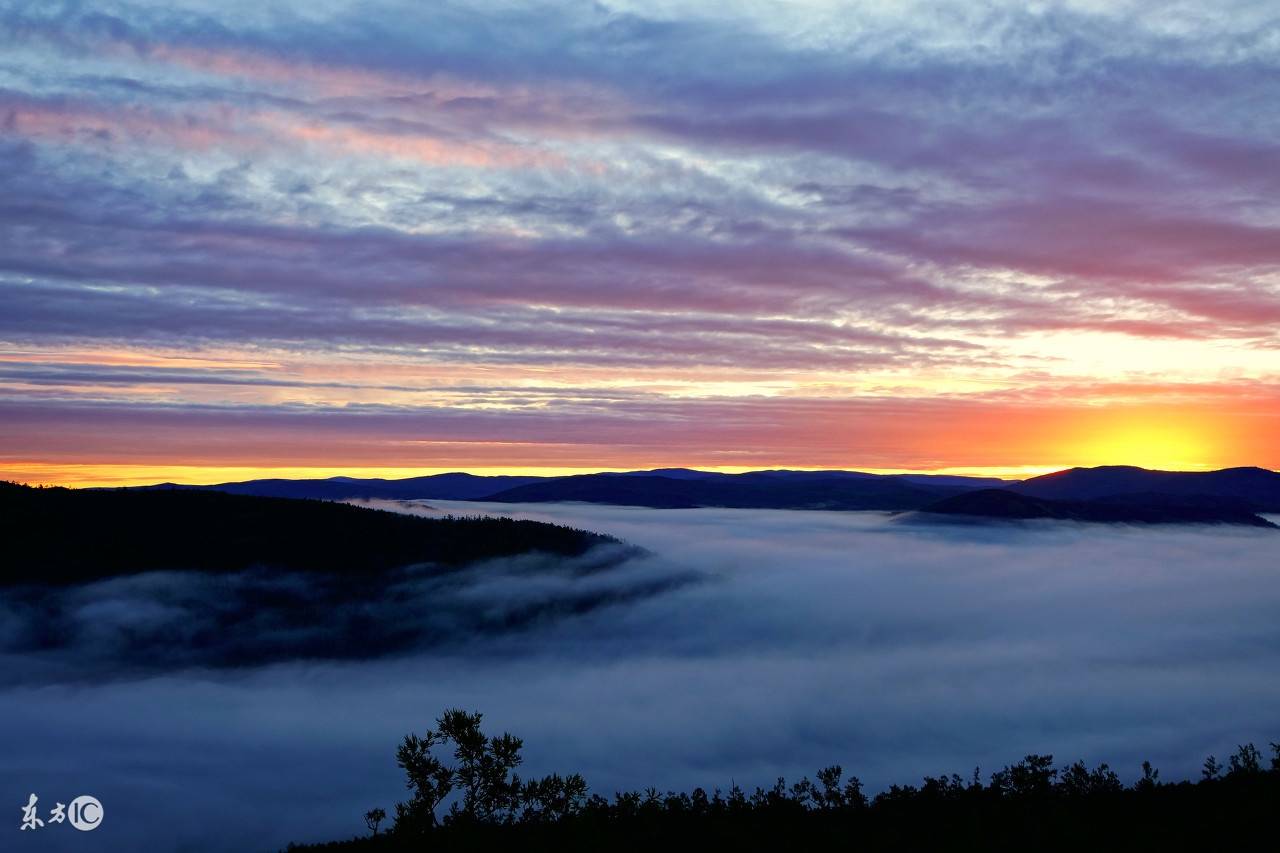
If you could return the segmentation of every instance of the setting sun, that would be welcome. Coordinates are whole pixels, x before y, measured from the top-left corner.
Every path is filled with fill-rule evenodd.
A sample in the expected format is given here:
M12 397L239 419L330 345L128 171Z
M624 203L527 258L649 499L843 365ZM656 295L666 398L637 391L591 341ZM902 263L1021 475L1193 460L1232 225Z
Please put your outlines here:
M1079 452L1078 464L1082 466L1129 465L1161 470L1203 470L1216 467L1221 455L1214 442L1213 431L1203 416L1138 414L1105 419L1084 436Z

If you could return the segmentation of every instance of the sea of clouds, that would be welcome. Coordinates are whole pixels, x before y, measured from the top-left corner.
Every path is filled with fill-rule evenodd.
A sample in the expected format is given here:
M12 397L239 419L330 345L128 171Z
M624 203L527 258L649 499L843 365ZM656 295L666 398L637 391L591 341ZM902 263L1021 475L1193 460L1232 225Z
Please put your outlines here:
M0 828L0 849L274 851L291 841L334 839L363 832L362 812L405 796L393 749L405 732L424 729L447 706L482 710L488 727L524 737L527 773L582 772L596 790L765 785L838 762L874 790L926 774L990 772L1031 752L1052 752L1058 761L1109 762L1128 780L1148 758L1170 779L1195 776L1203 756L1280 738L1280 532L1254 529L1087 526L1063 523L935 527L907 524L885 514L731 510L663 510L575 505L515 506L435 502L381 505L425 514L486 512L567 523L617 535L648 550L646 556L566 563L527 558L448 574L401 577L395 592L344 605L298 576L213 578L169 573L106 582L37 600L29 590L0 592L0 811L13 825ZM102 828L85 835L64 824L20 833L21 806L34 791L43 810L84 793L100 798L106 813ZM382 623L421 627L401 644L361 646L359 628ZM281 597L312 609L272 610Z

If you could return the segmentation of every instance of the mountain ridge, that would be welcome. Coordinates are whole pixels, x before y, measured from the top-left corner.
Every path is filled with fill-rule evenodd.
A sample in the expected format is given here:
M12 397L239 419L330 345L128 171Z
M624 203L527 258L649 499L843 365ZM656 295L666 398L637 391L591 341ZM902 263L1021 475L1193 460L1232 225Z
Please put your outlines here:
M1155 494L1107 497L1090 500L1055 500L1028 496L1008 489L983 489L947 498L911 514L913 520L936 520L935 515L957 520L970 519L985 521L1022 521L1039 519L1120 524L1222 524L1275 529L1280 527L1252 512L1239 502L1193 496Z
M849 470L766 469L733 474L678 467L559 476L487 476L457 472L399 479L333 477L326 479L262 479L210 485L157 484L135 488L219 491L248 495L339 500L364 498L487 501L498 503L579 502L669 508L703 507L903 511L920 509L946 497L989 488L1005 489L1032 498L1063 501L1127 500L1134 503L1142 495L1155 502L1177 498L1229 501L1240 511L1280 513L1280 473L1257 467L1237 467L1204 472L1159 471L1131 466L1075 467L1020 481L994 478L902 473L880 474Z
M725 479L674 480L669 478L619 475L583 475L515 487L490 496L484 500L501 503L582 502L629 505L669 509L695 508L699 507L848 510L896 510L923 506L958 490L954 487L927 487L888 478L848 478L832 477L794 481L751 473L738 475L722 475Z
M1012 491L1032 497L1060 500L1087 500L1137 494L1160 494L1232 499L1244 502L1255 512L1280 512L1280 473L1256 466L1244 466L1200 472L1181 472L1146 469L1134 466L1100 466L1092 468L1077 467L1025 480L1010 487Z

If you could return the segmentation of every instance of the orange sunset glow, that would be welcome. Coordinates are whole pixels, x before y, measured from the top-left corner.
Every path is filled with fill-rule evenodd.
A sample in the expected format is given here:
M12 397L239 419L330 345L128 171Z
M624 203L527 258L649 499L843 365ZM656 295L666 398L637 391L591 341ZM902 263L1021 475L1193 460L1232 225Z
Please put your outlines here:
M1206 470L1256 464L1276 468L1275 418L1265 409L1210 413L1198 408L1138 407L1082 407L1075 410L959 407L954 411L932 404L923 412L896 412L887 420L893 435L887 439L858 421L867 419L853 406L847 412L826 411L818 424L795 424L752 437L754 448L724 451L702 447L703 438L692 435L677 455L660 446L604 447L588 443L469 441L426 442L397 435L344 444L343 465L324 464L331 448L328 437L311 435L299 427L285 426L232 445L219 441L218 431L150 430L151 446L140 453L133 435L98 434L94 447L77 450L65 443L58 461L13 458L0 461L0 477L25 482L83 486L118 486L162 482L214 483L259 478L325 478L335 476L398 478L461 471L483 475L504 474L560 475L670 467L674 458L699 469L731 473L777 467L804 469L852 468L873 473L913 472L1020 478L1076 466L1132 465L1161 470ZM824 447L825 424L839 421L845 425L840 435ZM1013 464L1018 459L1041 460L1036 464Z

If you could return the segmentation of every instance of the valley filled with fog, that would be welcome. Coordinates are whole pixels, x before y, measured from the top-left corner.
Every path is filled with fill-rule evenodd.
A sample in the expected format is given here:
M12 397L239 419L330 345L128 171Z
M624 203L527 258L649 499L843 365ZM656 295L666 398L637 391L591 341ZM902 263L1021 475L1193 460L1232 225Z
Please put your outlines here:
M215 660L182 654L183 627L220 608L256 607L265 594L259 578L160 573L69 590L56 603L71 640L45 655L4 653L5 685L0 691L0 795L15 816L31 790L63 802L84 792L99 797L108 815L93 849L277 850L289 841L327 840L363 833L362 812L406 796L393 751L404 733L426 729L447 706L484 711L487 730L509 730L525 739L525 774L580 772L602 794L625 788L755 787L839 762L873 791L926 774L992 772L1030 752L1052 752L1057 761L1109 762L1128 781L1149 758L1167 780L1195 776L1205 755L1280 738L1280 531L1224 527L1111 527L1052 522L985 526L912 525L885 514L714 509L664 510L579 505L498 505L429 501L372 505L428 515L488 513L551 521L608 533L648 550L616 561L524 559L492 562L440 578L403 577L393 594L360 603L359 620L432 624L409 648L365 653L355 641L338 656L282 655L305 626L269 623ZM17 837L18 850L90 849L70 830ZM5 633L42 614L0 592ZM253 664L254 642L269 643L269 664ZM305 589L305 579L285 576L271 583Z

